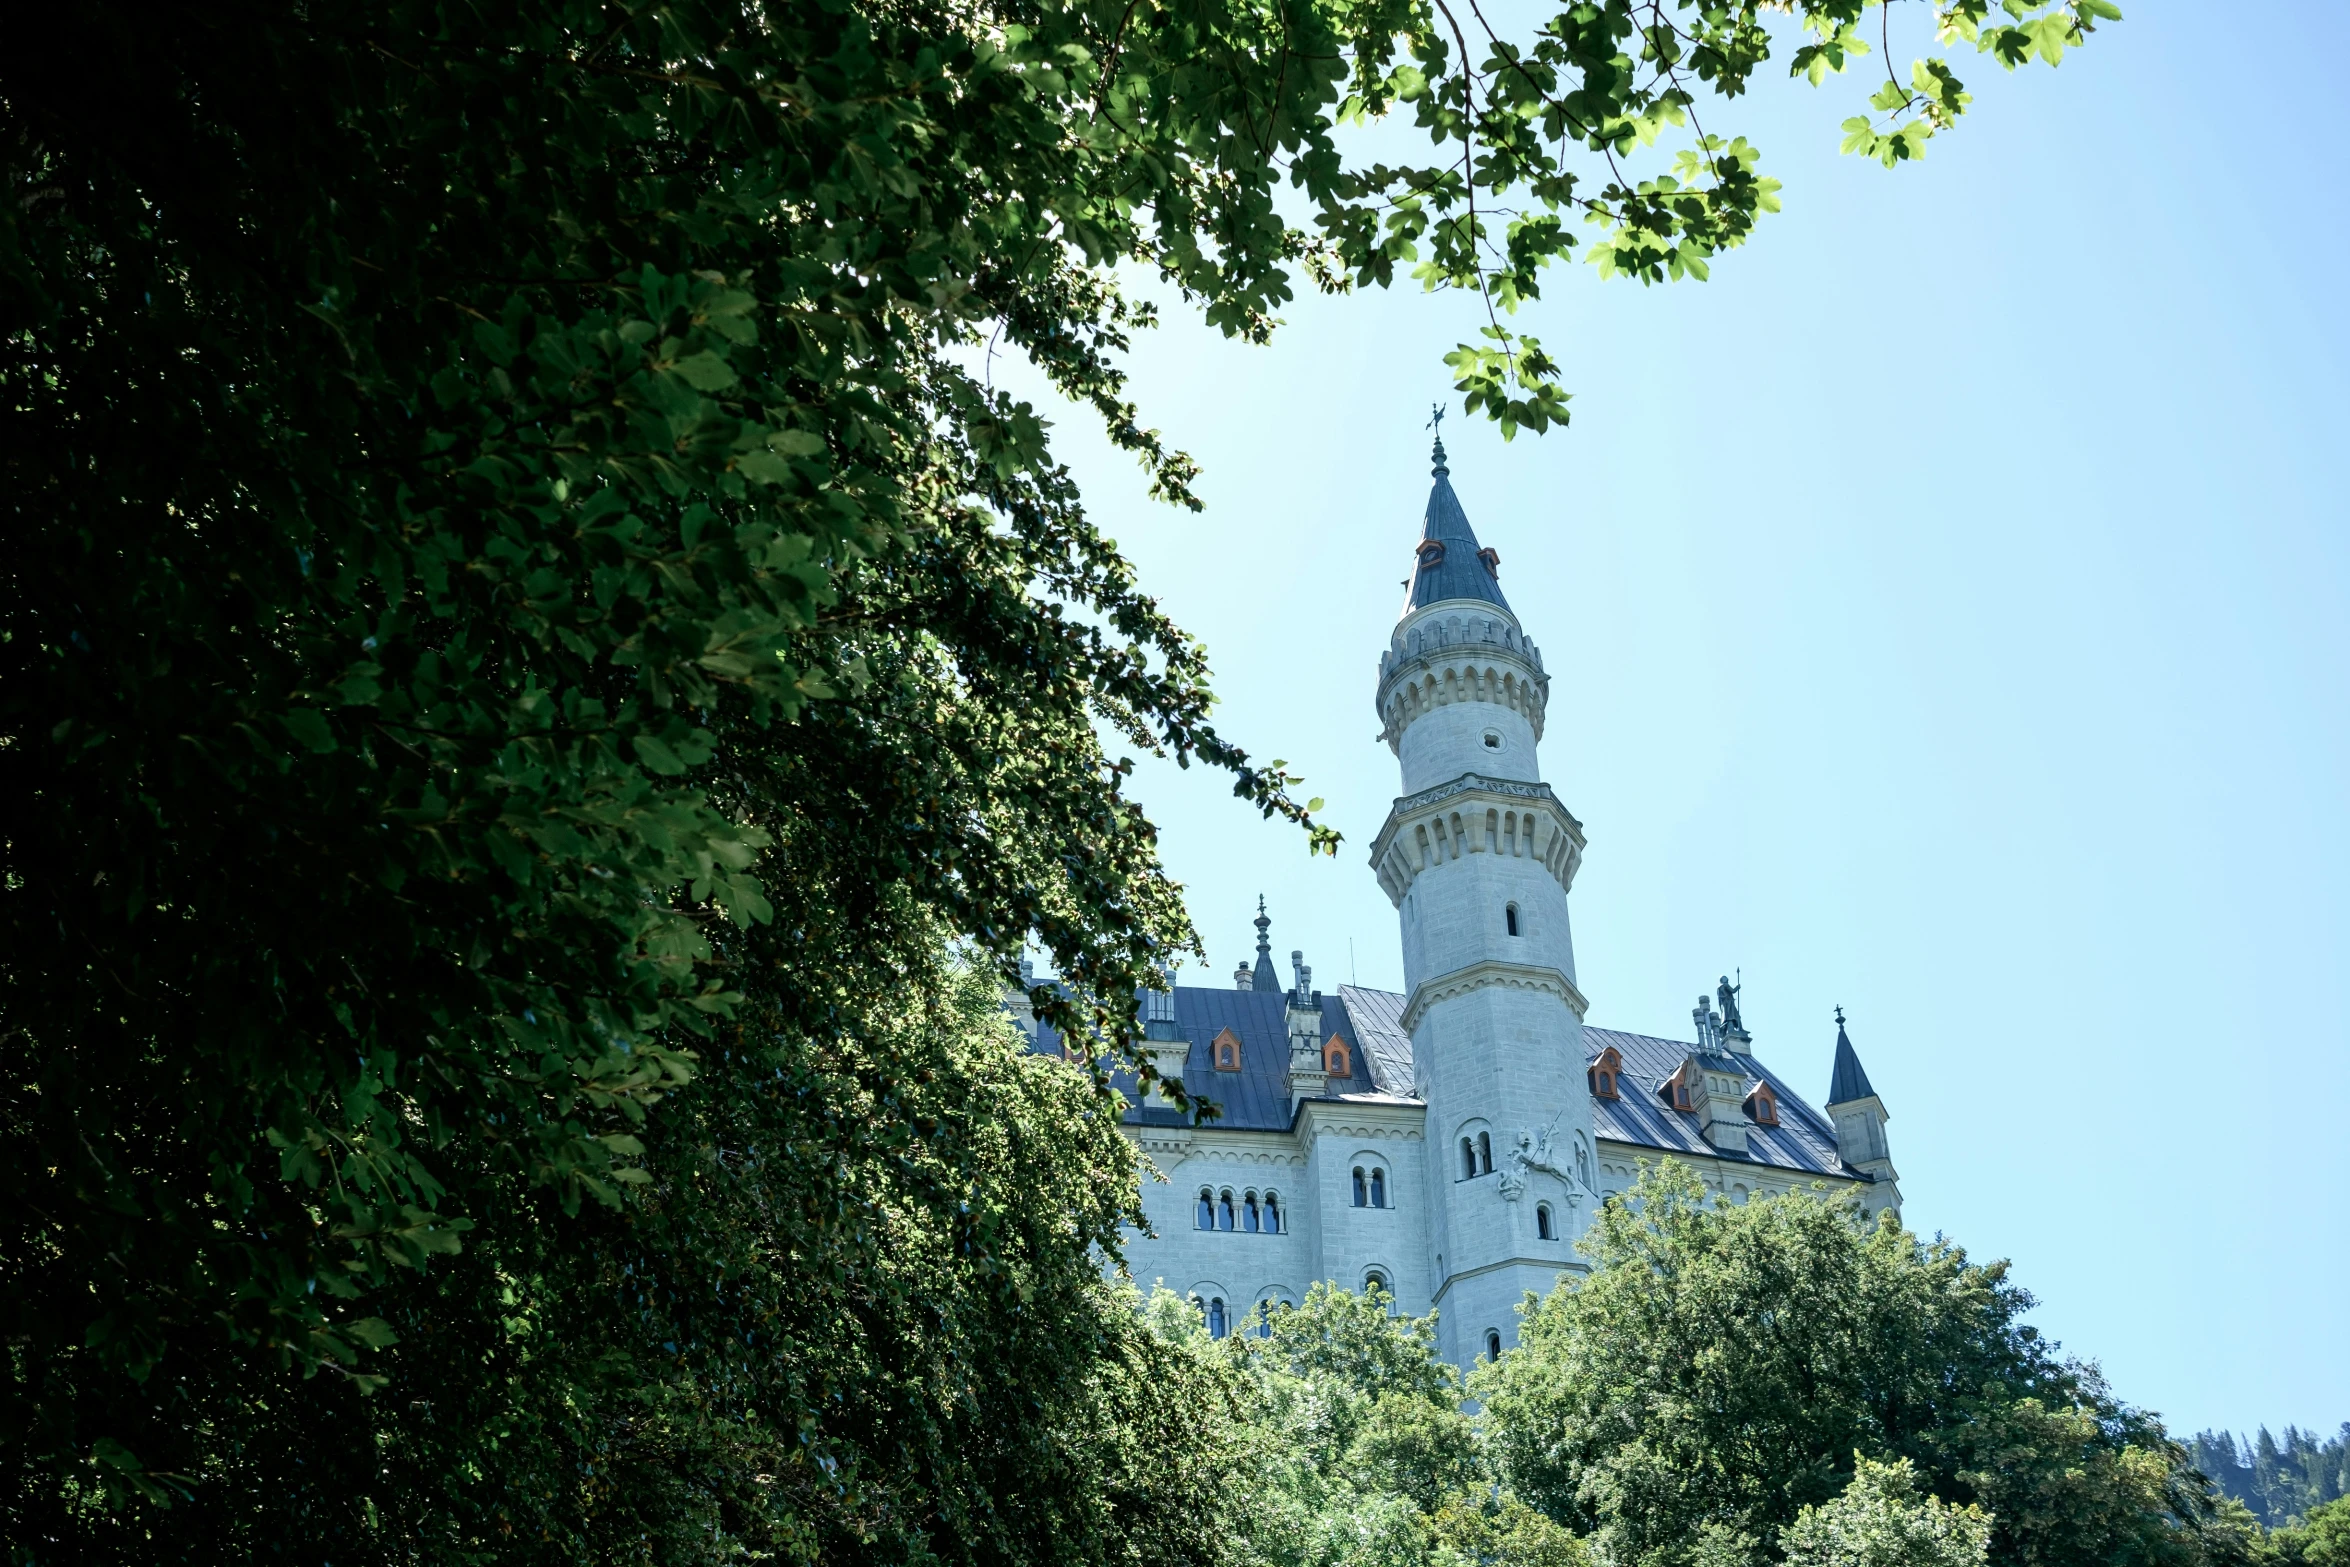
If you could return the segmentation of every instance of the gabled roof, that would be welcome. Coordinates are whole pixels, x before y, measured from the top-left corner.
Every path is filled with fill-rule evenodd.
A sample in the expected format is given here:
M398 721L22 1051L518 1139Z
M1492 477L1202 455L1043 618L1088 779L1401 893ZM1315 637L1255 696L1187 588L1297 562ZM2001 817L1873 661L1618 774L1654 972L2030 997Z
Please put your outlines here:
M1213 1125L1227 1130L1285 1132L1294 1124L1287 1085L1288 1043L1283 992L1179 986L1173 991L1176 1019L1189 1045L1182 1077L1220 1107ZM1694 1116L1668 1108L1656 1089L1699 1050L1689 1043L1586 1026L1584 1068L1612 1047L1621 1059L1621 1099L1591 1101L1594 1131L1601 1139L1695 1157L1738 1160L1703 1140ZM1330 1079L1324 1096L1361 1102L1418 1103L1412 1044L1400 1025L1404 995L1345 985L1336 995L1322 995L1317 1044L1336 1034L1350 1046L1352 1076ZM1780 1125L1749 1124L1747 1163L1811 1175L1854 1177L1838 1158L1832 1125L1785 1081L1752 1056L1706 1054L1707 1061L1770 1084L1778 1101ZM1243 1041L1241 1071L1218 1073L1213 1068L1212 1041L1227 1027ZM1179 1125L1190 1116L1163 1106L1130 1109L1128 1124ZM1060 1042L1049 1027L1039 1024L1034 1049L1058 1055ZM1114 1081L1133 1099L1133 1076L1119 1072Z
M1832 1080L1827 1102L1830 1106L1876 1095L1847 1035L1843 1021L1839 1016Z
M1481 548L1450 482L1440 439L1434 449L1433 485L1424 519L1423 540L1411 579L1403 614L1430 604L1451 599L1482 600L1508 610L1496 573L1481 556ZM1432 551L1425 546L1432 542L1442 547Z

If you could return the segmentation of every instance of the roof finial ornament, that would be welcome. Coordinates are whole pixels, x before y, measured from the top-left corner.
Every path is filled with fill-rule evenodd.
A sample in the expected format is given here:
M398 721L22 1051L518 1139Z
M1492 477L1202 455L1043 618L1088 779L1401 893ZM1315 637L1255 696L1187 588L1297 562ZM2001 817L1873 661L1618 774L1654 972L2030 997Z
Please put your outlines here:
M1440 402L1432 405L1432 417L1426 427L1436 432L1434 441L1432 457L1434 476L1447 476L1449 472L1446 461L1446 454L1441 441L1441 422L1446 412L1445 406Z

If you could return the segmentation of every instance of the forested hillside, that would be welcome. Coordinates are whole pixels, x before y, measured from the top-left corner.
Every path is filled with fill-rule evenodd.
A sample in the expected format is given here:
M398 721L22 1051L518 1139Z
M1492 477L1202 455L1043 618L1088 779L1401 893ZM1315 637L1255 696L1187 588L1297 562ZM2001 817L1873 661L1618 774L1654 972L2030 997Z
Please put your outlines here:
M2280 1441L2263 1425L2251 1438L2239 1438L2227 1430L2197 1432L2190 1445L2193 1461L2222 1491L2242 1502L2267 1528L2282 1528L2301 1521L2312 1509L2350 1494L2350 1422L2344 1422L2330 1439L2288 1424Z

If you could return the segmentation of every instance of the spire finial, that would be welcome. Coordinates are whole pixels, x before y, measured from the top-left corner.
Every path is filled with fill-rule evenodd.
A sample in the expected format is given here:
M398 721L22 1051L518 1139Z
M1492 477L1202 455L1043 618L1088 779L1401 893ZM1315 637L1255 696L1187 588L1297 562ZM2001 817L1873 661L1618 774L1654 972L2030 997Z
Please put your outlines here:
M1265 910L1264 896L1260 893L1259 910L1254 922L1257 933L1257 950L1251 989L1263 991L1277 991L1281 989L1275 969L1269 938L1270 919Z
M1432 417L1426 427L1436 432L1432 451L1433 476L1447 476L1449 471L1441 437L1441 422L1447 411L1442 403L1437 403L1432 406Z

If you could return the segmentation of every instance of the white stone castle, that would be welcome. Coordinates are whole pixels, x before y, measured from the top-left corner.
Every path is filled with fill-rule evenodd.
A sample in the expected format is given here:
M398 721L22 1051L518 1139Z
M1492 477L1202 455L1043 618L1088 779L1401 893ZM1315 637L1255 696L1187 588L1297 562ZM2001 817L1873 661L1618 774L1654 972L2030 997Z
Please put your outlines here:
M1540 655L1501 593L1496 552L1480 546L1452 489L1439 441L1424 531L1401 617L1379 662L1376 704L1403 788L1371 849L1371 863L1400 916L1406 995L1348 986L1323 994L1297 951L1286 986L1276 970L1261 899L1255 964L1238 969L1233 989L1179 986L1144 996L1145 1047L1158 1071L1221 1109L1203 1123L1154 1094L1128 1113L1127 1129L1166 1180L1142 1189L1153 1233L1130 1236L1126 1257L1134 1278L1194 1297L1216 1334L1244 1330L1261 1303L1299 1301L1314 1280L1385 1290L1405 1313L1439 1312L1442 1353L1460 1365L1513 1342L1520 1299L1585 1266L1573 1247L1603 1199L1635 1181L1641 1161L1677 1160L1730 1201L1822 1183L1855 1189L1871 1212L1900 1204L1884 1130L1887 1118L1838 1019L1825 1116L1756 1058L1729 979L1696 1006L1694 1043L1588 1027L1572 947L1568 896L1586 843L1580 825L1543 781L1537 758L1550 686Z

